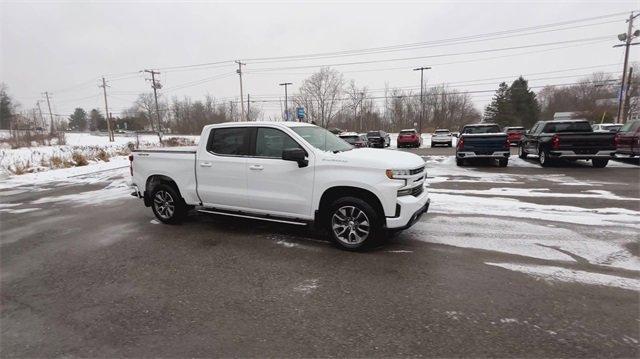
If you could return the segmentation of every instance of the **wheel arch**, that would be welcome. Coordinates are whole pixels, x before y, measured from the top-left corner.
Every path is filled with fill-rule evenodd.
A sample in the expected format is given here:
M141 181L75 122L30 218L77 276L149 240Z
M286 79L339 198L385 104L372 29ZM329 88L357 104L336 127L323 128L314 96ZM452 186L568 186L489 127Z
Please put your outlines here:
M383 221L386 217L382 203L376 194L366 189L350 186L333 186L325 190L322 195L319 202L318 209L315 214L315 220L319 225L325 217L325 215L329 209L330 205L336 200L343 197L353 197L361 199L367 202L375 209L379 216Z
M165 184L171 186L175 190L182 200L184 200L182 195L176 182L170 177L165 175L159 174L153 174L148 177L145 183L144 202L147 207L151 206L151 193L155 187L159 184Z

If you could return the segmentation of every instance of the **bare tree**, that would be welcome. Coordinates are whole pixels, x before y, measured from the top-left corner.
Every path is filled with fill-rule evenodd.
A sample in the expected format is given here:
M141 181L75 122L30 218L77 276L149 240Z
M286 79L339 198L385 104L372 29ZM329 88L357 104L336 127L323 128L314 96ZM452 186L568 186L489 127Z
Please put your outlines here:
M327 127L332 121L342 108L340 98L344 92L344 79L342 74L335 70L326 67L322 69L303 81L298 94L294 98L294 102L298 106L304 107L309 120L314 122L323 127Z

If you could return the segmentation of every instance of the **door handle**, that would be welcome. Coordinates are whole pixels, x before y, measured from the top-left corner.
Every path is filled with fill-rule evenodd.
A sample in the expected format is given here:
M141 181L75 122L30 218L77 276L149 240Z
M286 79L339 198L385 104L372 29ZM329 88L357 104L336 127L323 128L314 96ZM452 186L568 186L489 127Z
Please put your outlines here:
M261 165L253 165L248 168L251 170L260 171L264 169L265 168Z
M203 167L211 167L212 165L212 163L210 162L200 162L200 166Z

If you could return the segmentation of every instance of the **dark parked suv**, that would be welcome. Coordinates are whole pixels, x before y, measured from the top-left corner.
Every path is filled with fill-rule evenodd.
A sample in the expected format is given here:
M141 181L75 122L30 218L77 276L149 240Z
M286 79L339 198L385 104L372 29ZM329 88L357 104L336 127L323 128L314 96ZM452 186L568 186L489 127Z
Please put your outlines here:
M376 131L370 131L367 133L367 137L370 147L377 147L382 148L390 146L390 138L389 134L381 130Z
M619 155L632 157L636 156L640 156L640 120L632 120L623 125L617 134L616 138L617 144L616 154Z

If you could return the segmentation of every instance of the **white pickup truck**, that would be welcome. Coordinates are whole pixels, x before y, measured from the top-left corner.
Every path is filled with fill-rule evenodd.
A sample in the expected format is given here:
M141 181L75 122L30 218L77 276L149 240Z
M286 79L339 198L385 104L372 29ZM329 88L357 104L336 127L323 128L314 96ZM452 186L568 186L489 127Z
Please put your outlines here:
M291 122L237 122L204 126L198 146L142 150L134 150L130 158L133 194L143 200L161 222L171 224L177 223L192 209L207 213L271 221L297 225L312 225L316 228L326 229L331 239L342 249L355 250L370 246L384 239L387 232L405 229L414 224L428 209L430 201L424 186L426 171L424 160L415 154L389 150L364 148L357 149L325 129L310 124Z

